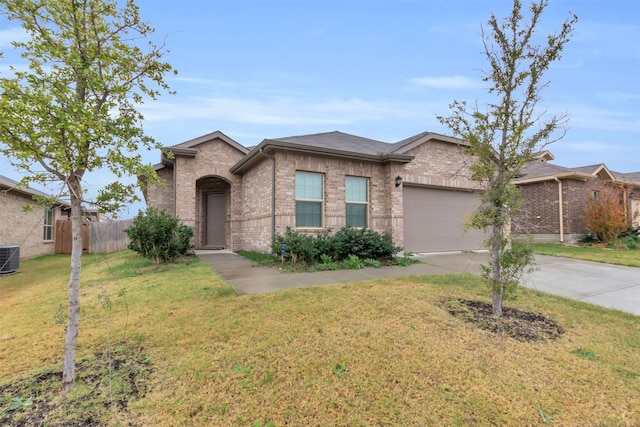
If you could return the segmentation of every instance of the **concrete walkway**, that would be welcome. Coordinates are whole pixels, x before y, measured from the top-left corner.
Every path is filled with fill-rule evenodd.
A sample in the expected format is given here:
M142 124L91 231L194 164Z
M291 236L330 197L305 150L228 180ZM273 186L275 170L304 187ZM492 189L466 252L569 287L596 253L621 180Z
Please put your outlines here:
M229 251L196 251L197 256L207 263L221 276L234 287L238 294L250 294L271 292L293 288L354 282L396 277L458 273L467 273L480 274L480 264L487 262L487 252L423 254L418 256L421 263L403 267L397 266L354 270L325 271L310 273L280 273ZM592 262L545 256L536 256L538 269L526 279L524 285L545 292L620 310L640 316L640 269Z

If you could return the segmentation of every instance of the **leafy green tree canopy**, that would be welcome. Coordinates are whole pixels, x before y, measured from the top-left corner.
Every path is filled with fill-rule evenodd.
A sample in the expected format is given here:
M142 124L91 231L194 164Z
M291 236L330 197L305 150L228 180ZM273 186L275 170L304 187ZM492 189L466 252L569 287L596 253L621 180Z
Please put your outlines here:
M118 2L111 0L71 0L57 1L35 0L14 0L0 4L0 11L10 20L19 21L29 37L27 41L13 41L13 45L28 62L28 69L14 68L12 76L0 78L0 151L33 182L60 181L68 185L75 180L81 180L85 173L96 170L110 170L118 179L125 175L150 177L153 184L155 176L152 166L143 164L139 148L156 149L160 146L142 130L142 116L136 108L147 99L155 99L162 90L169 90L163 76L173 68L161 59L164 52L164 45L143 44L142 40L153 33L152 27L140 20L137 6L130 0L123 9L118 9ZM125 185L117 179L100 190L96 203L103 211L112 212L135 199L135 184ZM74 186L68 188L76 197L83 198L83 193Z
M0 2L0 12L10 20L19 22L29 37L26 41L14 41L13 45L29 63L25 70L16 67L11 75L0 79L0 153L25 173L25 181L38 182L58 181L67 193L71 207L72 237L71 271L69 283L68 318L64 350L62 389L68 392L75 380L75 354L80 308L79 296L82 247L82 211L85 200L83 178L88 171L110 170L118 179L100 189L95 204L103 211L116 211L126 203L137 199L134 184L126 185L119 179L125 175L146 176L149 184L157 183L158 179L151 165L144 165L139 148L159 148L158 144L144 133L142 126L143 117L137 109L145 100L154 99L169 88L163 77L173 68L161 60L165 46L143 41L154 32L149 25L141 21L138 9L132 0L127 0L121 9L117 0L13 0Z

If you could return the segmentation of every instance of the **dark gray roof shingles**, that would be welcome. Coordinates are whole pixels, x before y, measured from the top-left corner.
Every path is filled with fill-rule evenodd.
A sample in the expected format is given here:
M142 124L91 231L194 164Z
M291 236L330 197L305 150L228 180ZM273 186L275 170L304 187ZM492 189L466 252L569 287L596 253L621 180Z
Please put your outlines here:
M330 132L270 139L271 141L282 142L312 147L321 147L329 149L373 155L381 155L386 153L389 148L394 146L392 144L344 133L337 131Z

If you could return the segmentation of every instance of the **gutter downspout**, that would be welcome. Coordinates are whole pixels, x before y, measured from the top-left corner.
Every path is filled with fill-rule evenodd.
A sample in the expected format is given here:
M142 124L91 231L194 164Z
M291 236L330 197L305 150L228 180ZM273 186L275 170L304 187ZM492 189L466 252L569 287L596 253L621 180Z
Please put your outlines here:
M271 226L272 242L275 238L276 230L276 218L275 214L276 202L276 163L275 156L265 153L262 148L258 149L260 154L272 160L272 199L271 203L272 217L272 228Z
M178 216L177 215L177 166L177 162L173 161L173 184L174 204L173 210L174 212L174 217Z
M554 176L554 180L558 183L558 189L559 211L559 221L560 243L564 243L564 235L563 212L563 188L562 181L555 177Z

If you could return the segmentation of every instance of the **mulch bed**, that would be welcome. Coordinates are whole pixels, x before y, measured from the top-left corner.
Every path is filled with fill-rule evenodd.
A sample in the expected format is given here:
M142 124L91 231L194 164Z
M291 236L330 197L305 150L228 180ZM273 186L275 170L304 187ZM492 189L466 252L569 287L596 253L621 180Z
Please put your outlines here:
M454 299L442 300L442 306L453 316L465 322L497 334L514 338L521 341L547 341L557 339L564 333L564 329L554 321L540 314L528 312L508 307L503 307L503 316L499 318L493 315L492 304L476 300Z

